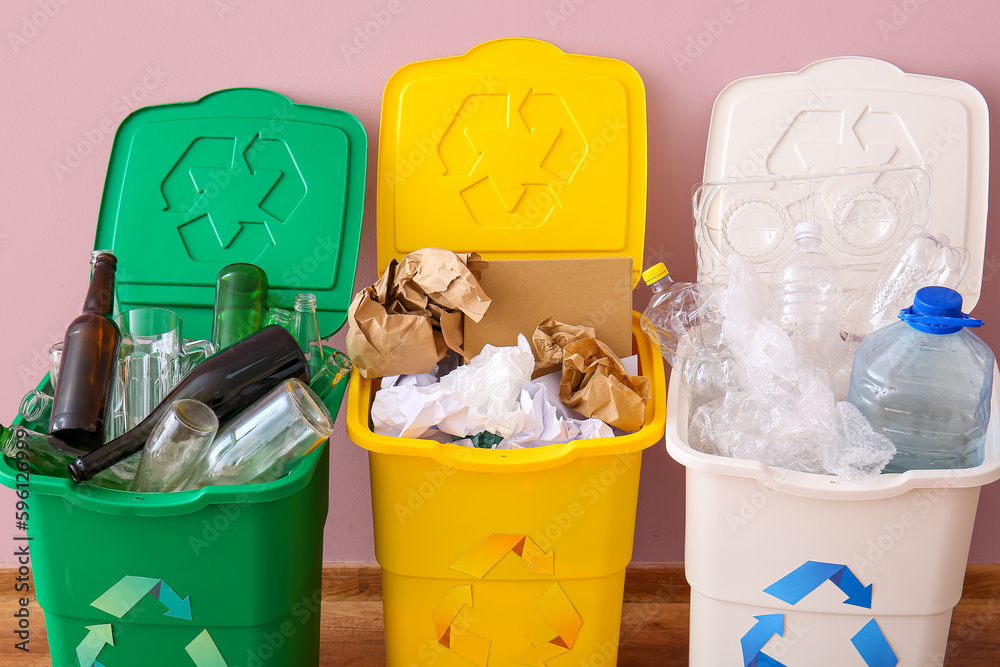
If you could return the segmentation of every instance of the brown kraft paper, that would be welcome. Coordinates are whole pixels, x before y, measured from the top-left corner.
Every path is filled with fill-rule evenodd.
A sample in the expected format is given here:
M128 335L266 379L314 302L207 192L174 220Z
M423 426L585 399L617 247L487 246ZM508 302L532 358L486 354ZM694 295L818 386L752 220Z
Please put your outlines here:
M393 260L378 281L355 296L348 313L349 329L346 340L347 352L363 377L370 379L395 374L410 374L431 372L436 364L452 349L466 358L463 348L463 319L466 315L475 321L482 319L491 301L479 285L477 276L488 266L476 253L457 254L440 248L427 248L411 253L398 262Z
M644 419L644 407L650 396L648 377L628 375L619 358L604 344L593 338L585 338L567 345L564 350L563 371L560 387L560 398L569 407L587 417L596 417L614 427L629 433L637 431L642 427Z

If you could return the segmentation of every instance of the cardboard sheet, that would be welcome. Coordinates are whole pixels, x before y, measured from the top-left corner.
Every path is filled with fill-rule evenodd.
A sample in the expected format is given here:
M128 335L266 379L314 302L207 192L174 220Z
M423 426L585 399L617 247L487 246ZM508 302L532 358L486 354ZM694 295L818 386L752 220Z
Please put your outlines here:
M491 261L480 282L483 290L493 301L485 315L478 323L466 317L464 350L471 356L479 353L485 344L507 346L516 345L518 333L530 337L539 323L549 316L563 323L592 327L598 339L602 341L619 357L632 355L632 260L628 257Z

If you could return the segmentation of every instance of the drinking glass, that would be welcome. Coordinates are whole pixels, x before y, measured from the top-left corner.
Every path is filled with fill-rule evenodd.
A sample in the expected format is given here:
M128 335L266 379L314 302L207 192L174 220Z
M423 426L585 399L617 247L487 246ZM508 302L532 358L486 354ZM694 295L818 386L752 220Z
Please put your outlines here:
M144 448L133 486L133 492L168 492L176 490L190 477L191 471L211 445L218 431L219 423L216 415L205 403L192 399L180 399L174 402L151 433Z
M187 341L181 336L182 326L181 318L173 311L154 307L143 307L123 312L115 320L122 332L118 376L111 406L115 418L108 420L112 427L109 440L128 431L148 416L196 364L216 352L211 342L204 340Z
M52 345L49 349L50 375L50 382L54 391L56 384L61 363L63 350L63 342L59 342Z

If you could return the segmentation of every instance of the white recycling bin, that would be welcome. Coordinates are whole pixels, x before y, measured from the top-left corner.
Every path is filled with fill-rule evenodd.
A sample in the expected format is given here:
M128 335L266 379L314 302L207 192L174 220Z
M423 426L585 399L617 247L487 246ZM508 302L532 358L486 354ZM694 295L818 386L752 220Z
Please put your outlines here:
M755 462L707 455L688 446L689 405L677 373L669 385L666 441L669 454L686 467L686 576L691 588L690 666L719 667L723 665L837 667L941 666L944 660L952 611L960 599L981 486L1000 479L999 380L995 370L993 412L988 431L985 462L965 470L917 471L853 480L790 471ZM818 62L796 73L754 77L734 82L721 93L714 108L705 168L705 186L695 194L696 239L699 253L699 281L725 284L725 256L738 251L754 264L764 278L791 242L795 220L787 203L766 202L781 187L763 188L758 202L727 198L725 187L773 174L814 178L811 212L824 227L824 238L856 282L845 285L848 299L878 267L881 256L910 225L919 224L971 250L971 264L960 288L967 313L978 301L982 282L988 174L988 119L985 101L975 88L958 81L906 74L885 62L864 58L839 58ZM847 186L817 176L846 174L869 182ZM852 202L881 207L879 215L859 215Z

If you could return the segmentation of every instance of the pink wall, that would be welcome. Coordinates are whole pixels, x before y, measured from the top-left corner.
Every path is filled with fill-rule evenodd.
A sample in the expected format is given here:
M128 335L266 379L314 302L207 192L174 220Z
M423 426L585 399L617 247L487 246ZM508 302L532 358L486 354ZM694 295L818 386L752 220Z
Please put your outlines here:
M716 94L731 80L750 75L795 70L815 60L836 55L864 55L885 59L910 72L964 79L980 89L993 109L1000 109L1000 41L996 37L1000 6L988 0L943 3L920 0L847 0L837 3L768 0L654 1L550 0L486 2L451 0L357 0L353 2L297 3L257 0L177 0L167 3L88 3L65 0L4 0L0 13L4 44L0 45L0 79L3 83L3 221L0 225L0 277L8 310L0 360L2 422L9 423L21 395L42 376L41 358L51 341L58 339L80 306L112 135L106 134L135 106L197 99L213 89L252 85L279 91L297 102L342 108L360 117L371 138L370 164L374 164L382 86L393 71L410 61L459 54L481 42L503 36L529 36L551 41L565 51L614 57L630 62L644 78L648 96L649 156L647 256L668 259L676 275L692 279L695 270L690 208L691 186L700 180L710 110ZM325 555L331 560L374 560L366 453L347 440L342 421L333 439L334 467ZM667 457L661 442L645 453L634 554L637 561L681 561L683 556L683 469ZM971 558L975 562L1000 562L1000 533L994 528L1000 507L999 483L984 490ZM977 314L993 324L983 331L987 341L1000 350L996 236L987 243L984 295ZM374 190L369 195L358 275L359 286L374 280ZM372 18L372 11L391 18L376 36L347 57L341 48ZM66 160L67 147L88 139L97 145L77 166L57 177L52 164ZM8 553L13 494L4 490L0 497L0 562ZM1000 188L993 188L993 211L1000 211Z

